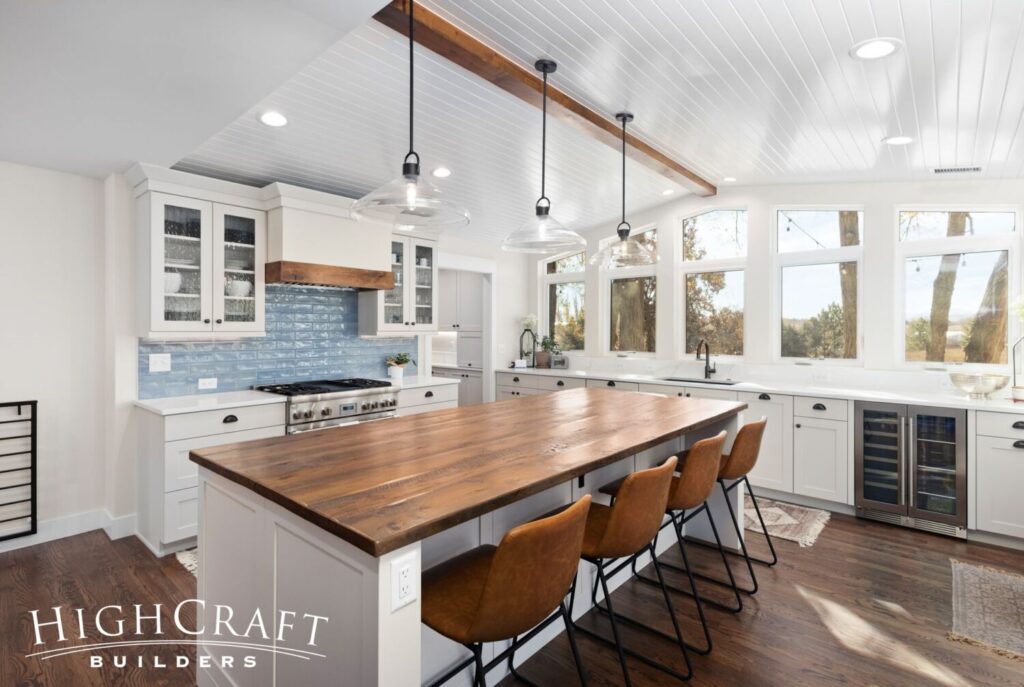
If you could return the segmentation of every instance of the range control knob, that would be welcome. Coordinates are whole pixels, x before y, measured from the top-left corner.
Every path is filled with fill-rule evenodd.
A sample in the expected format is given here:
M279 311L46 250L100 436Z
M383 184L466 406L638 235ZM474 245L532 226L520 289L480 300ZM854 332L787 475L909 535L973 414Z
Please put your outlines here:
M368 410L370 406L369 405L368 403L363 403L361 407L362 410Z
M312 419L314 415L313 411L311 410L306 410L303 414L304 418L307 419Z
M327 417L331 415L331 408L326 407L321 410L321 415L325 417Z
M379 407L379 403L377 402L373 402L371 405L371 409L376 409Z
M301 419L302 415L302 413L298 411L296 411L292 413L292 418L293 420L297 420Z

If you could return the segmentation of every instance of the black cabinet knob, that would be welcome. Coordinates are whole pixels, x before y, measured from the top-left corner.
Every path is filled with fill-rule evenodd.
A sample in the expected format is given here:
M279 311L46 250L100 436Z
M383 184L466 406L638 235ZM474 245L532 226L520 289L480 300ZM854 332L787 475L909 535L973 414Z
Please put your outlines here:
M607 386L611 387L615 387L616 385L617 384L613 381L608 381L607 384Z
M228 424L238 422L237 416L233 414L229 414L223 418L223 423Z
M1013 447L1016 448L1020 449L1024 449L1024 440L1018 440L1014 442Z
M425 398L432 398L434 395L435 394L431 391L427 391L425 394Z
M823 411L827 410L826 406L824 404L820 403L815 403L812 407L813 410L819 411Z
M520 378L517 376L513 378L513 382L517 383L520 382Z
M684 395L684 393L682 392L677 392L677 396L679 397L683 397Z
M565 384L563 380L559 380L556 382L556 386L562 387L566 385Z
M769 394L765 393L761 393L759 396L759 400L764 400L766 401L771 400L771 396Z
M204 324L210 324L211 320L209 318L205 318L203 321Z
M1024 429L1024 421L1017 421L1012 424L1012 428L1015 429Z
M801 428L801 424L797 423L794 427L798 429Z
M692 396L691 395L689 392L686 392L684 396L688 398Z
M219 318L215 320L216 325L217 324L219 324L223 323L223 320Z

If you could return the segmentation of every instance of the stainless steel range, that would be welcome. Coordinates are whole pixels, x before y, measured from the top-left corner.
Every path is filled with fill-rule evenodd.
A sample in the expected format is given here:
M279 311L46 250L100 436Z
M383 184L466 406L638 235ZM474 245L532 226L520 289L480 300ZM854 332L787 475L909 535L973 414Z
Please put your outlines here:
M357 379L321 380L284 384L255 386L256 390L288 396L286 406L286 432L290 434L341 426L374 420L394 417L397 405L397 390L387 381Z

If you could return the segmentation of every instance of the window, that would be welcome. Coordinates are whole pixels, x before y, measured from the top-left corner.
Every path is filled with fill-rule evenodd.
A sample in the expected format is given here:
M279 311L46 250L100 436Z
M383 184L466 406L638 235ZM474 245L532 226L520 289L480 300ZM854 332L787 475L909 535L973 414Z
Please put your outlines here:
M684 289L684 354L694 354L700 340L706 340L714 354L742 356L744 339L744 273L747 255L747 212L743 210L713 210L684 219L682 223L682 274Z
M858 209L779 209L776 218L777 248L781 290L779 351L782 358L802 358L854 360L859 356L858 278L863 228L863 213Z
M1016 250L1014 238L1016 214L1008 211L926 210L901 210L899 214L900 254L903 264L904 315L903 322L903 355L906 362L1007 364L1008 312L1011 261Z
M542 280L542 291L546 297L546 333L554 339L557 346L563 351L584 350L585 316L585 288L584 281L586 262L586 254L581 252L554 259L546 263Z
M617 352L631 351L640 352L654 352L656 335L656 279L652 276L643 276L614 279L610 281L610 336L609 345L610 351Z

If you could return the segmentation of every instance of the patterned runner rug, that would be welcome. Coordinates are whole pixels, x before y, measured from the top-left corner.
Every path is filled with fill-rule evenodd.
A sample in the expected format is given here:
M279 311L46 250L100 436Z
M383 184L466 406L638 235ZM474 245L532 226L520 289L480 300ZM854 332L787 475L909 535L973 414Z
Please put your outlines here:
M758 503L769 534L773 537L796 542L802 547L812 547L830 519L830 512L772 500L759 497ZM750 496L745 494L744 528L753 532L761 532L760 524Z
M953 618L950 639L986 647L999 654L1024 660L1024 576L991 567L971 564L951 558L952 570Z

